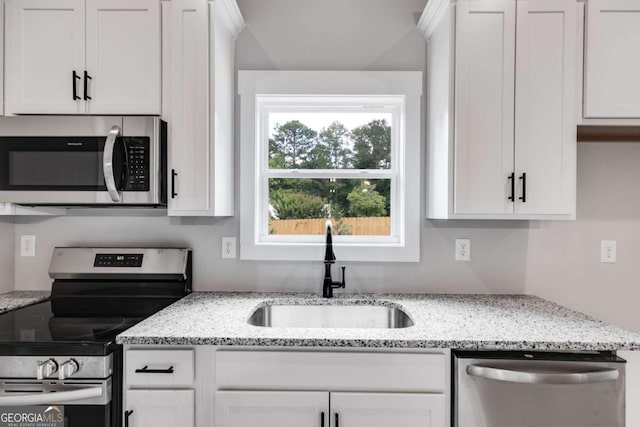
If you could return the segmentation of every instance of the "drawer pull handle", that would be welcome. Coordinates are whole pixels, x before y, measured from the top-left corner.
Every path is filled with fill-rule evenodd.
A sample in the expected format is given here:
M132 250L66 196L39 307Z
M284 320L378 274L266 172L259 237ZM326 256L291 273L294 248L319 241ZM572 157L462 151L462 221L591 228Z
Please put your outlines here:
M125 410L125 427L129 427L129 419L132 414L135 411L131 410L127 410L126 412Z
M164 374L173 374L174 372L174 368L175 367L171 366L167 369L149 369L147 365L146 364L143 368L137 369L136 368L135 373L143 373Z

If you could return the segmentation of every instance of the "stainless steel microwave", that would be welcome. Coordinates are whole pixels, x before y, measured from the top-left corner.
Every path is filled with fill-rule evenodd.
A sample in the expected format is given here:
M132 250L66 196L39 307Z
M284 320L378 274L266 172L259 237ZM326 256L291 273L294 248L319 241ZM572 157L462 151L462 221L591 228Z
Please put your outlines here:
M8 135L6 130L0 134L0 201L25 205L90 206L166 206L167 124L156 117L118 117L96 126L88 126L89 131L80 136L80 130L69 127L71 137L65 135L60 127L51 135L44 134L42 129L30 135L31 130L19 128Z

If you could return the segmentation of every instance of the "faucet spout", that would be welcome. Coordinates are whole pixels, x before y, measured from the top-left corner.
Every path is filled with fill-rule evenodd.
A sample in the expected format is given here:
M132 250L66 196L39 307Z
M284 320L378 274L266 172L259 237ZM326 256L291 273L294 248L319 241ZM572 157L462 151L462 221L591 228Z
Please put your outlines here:
M342 267L342 282L333 282L331 275L331 266L335 263L336 259L332 244L332 228L331 221L327 221L326 226L326 246L324 263L325 269L323 283L323 298L333 298L333 289L340 288L345 288L345 267Z
M337 260L335 254L333 250L332 241L332 224L330 220L327 220L326 225L326 246L324 262L327 263L333 263Z

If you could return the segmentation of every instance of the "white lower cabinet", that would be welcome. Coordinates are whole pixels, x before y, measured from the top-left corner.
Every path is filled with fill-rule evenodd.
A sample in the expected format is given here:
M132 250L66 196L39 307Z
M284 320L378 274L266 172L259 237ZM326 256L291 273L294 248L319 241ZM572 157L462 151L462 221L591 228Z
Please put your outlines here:
M414 427L445 427L445 396L440 394L400 393L289 392L259 391L222 391L216 393L216 427L279 427L284 426L307 427L386 427L391 426Z
M193 390L128 390L126 393L125 426L132 427L195 427L195 395Z
M440 394L366 393L330 393L330 407L331 413L329 426L334 427L387 427L391 426L414 427L440 427L445 426L445 413L446 409L445 396Z
M281 427L285 426L306 427L322 427L323 419L327 427L329 412L329 396L327 392L289 392L267 391L222 391L215 394L215 427Z

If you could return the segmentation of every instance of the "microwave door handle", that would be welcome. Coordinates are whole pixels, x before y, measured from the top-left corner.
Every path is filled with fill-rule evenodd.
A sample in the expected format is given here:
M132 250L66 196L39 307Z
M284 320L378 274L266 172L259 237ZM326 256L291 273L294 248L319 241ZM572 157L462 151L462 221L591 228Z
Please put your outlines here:
M72 401L98 398L103 395L103 389L100 387L93 387L75 390L51 393L19 394L8 396L0 396L0 406L14 406L37 405L49 405Z
M524 384L559 384L572 385L598 383L602 382L615 381L619 378L619 371L615 369L598 370L581 372L532 372L525 370L504 369L474 365L469 365L466 370L467 374L471 376L492 380Z
M105 182L107 189L112 201L117 203L121 201L121 195L118 190L115 181L113 162L113 157L116 141L119 136L121 136L121 130L119 126L113 126L109 133L105 144L103 156L103 170Z

